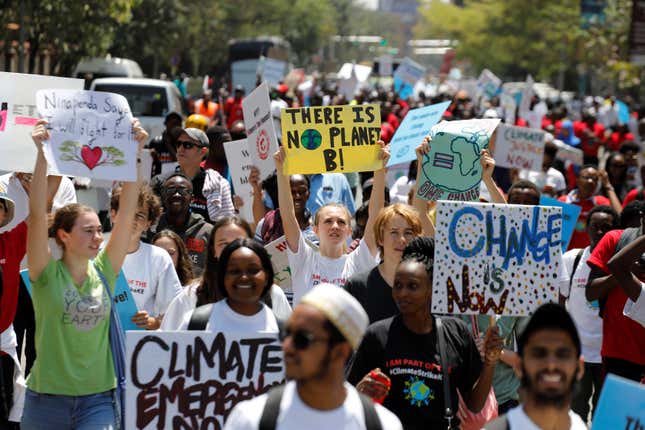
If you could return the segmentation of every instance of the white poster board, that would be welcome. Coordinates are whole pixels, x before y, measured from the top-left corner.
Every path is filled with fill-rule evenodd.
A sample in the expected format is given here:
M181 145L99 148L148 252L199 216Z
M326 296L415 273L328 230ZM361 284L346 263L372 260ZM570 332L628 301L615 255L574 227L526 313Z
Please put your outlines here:
M393 60L392 56L388 54L385 54L379 57L379 76L391 76L393 72Z
M268 85L272 87L277 87L283 79L284 79L287 67L287 63L284 61L271 58L264 58L263 64L262 75L262 79L267 82Z
M439 201L437 207L432 303L432 312L442 314L479 314L519 316L529 315L543 303L558 302L559 285L558 281L561 259L562 207L502 205L466 202Z
M31 132L36 122L39 118L36 103L36 92L42 89L53 88L76 90L82 90L85 82L81 79L63 78L39 75L0 72L0 154L0 171L32 172L34 167L37 153L36 148L31 138Z
M128 331L126 337L126 429L222 429L225 418L237 403L260 395L284 381L283 353L277 334L258 333L252 336L233 329L224 332L198 331L171 332L155 331Z
M520 117L525 118L530 110L531 106L530 106L534 93L533 87L534 81L530 73L527 77L526 82L521 92L521 99L519 109L519 113Z
M247 139L242 139L236 141L224 142L224 149L232 180L235 194L241 197L243 201L243 205L240 209L240 216L250 223L254 223L254 219L252 207L253 205L253 189L248 179L253 162L249 148L248 149Z
M497 129L494 153L494 157L497 165L501 167L524 169L535 171L541 171L544 153L545 137L545 132L541 130L515 126L500 124Z
M293 295L291 273L287 253L288 244L284 236L281 237L266 245L265 248L271 257L274 270L274 283L280 286L291 303Z
M407 57L406 56L402 62L399 65L394 73L394 76L402 81L407 84L414 87L416 83L424 78L426 70L423 66L417 63L411 59Z
M502 80L489 70L485 68L481 73L477 81L477 85L479 94L485 96L486 98L490 98L496 95L498 90L502 83Z
M249 149L253 163L260 171L260 175L262 180L274 172L275 168L275 163L273 159L273 155L278 149L278 143L273 121L271 116L268 86L266 82L264 82L242 100L242 105L245 125L247 133L247 140Z
M44 152L48 162L54 171L70 176L79 176L102 179L129 181L136 181L137 177L136 169L138 146L132 131L132 115L127 100L121 95L112 93L78 90L47 90L38 90L36 97L39 115L49 122L51 138L44 146Z

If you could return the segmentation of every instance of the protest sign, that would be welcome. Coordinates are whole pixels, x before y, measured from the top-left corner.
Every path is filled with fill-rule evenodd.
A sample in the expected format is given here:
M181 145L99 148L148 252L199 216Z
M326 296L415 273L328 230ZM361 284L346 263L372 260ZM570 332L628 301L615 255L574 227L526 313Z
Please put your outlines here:
M404 118L390 142L391 156L387 164L388 167L408 161L416 159L415 149L429 132L431 128L441 119L443 114L450 104L450 100L445 102L412 110Z
M287 253L288 245L284 236L281 237L266 245L265 248L271 257L274 270L274 283L280 286L284 291L290 303L292 302L293 294L290 268Z
M381 125L379 105L374 104L350 105L282 109L281 114L283 144L286 154L284 174L313 174L318 173L374 171L382 166L379 156L380 147L377 143L380 138Z
M540 199L540 206L553 206L562 208L562 230L561 243L562 253L566 252L577 222L581 210L581 206L565 203L553 198L542 195Z
M521 100L519 104L519 116L525 119L531 107L531 103L534 93L533 89L534 81L531 75L529 74L526 79L526 82L524 86L521 91Z
M524 169L535 171L541 171L544 153L544 143L545 132L541 130L515 126L500 124L497 130L494 153L494 157L497 165L501 167Z
M84 81L80 79L63 78L38 75L0 72L0 148L2 148L2 157L0 157L0 171L32 172L34 167L37 153L36 148L31 138L31 132L39 117L36 105L36 94L38 90L50 88L57 88L75 90L83 89Z
M506 93L502 93L500 96L500 103L503 110L505 122L506 124L510 124L512 125L516 123L516 115L517 105L514 97Z
M287 63L284 61L271 58L264 58L262 65L262 78L269 86L273 87L277 87L284 78L287 67Z
M379 76L391 76L393 71L393 60L392 56L388 54L384 54L379 57Z
M278 150L278 143L273 121L271 116L269 95L267 83L264 82L242 100L242 104L244 119L247 135L248 148L254 165L260 170L261 179L264 179L273 173L275 169L275 163L272 155Z
M640 430L645 428L645 385L611 374L609 374L604 381L597 406L595 409L592 424L592 430L601 429Z
M508 205L439 201L437 207L432 305L432 311L441 314L492 314L515 316L525 316L544 303L558 301L558 277L561 258L561 239L562 219L561 208L538 206Z
M577 166L582 166L584 161L584 154L582 150L578 148L575 148L557 139L552 142L557 146L556 158L563 161L569 161L573 164Z
M413 94L416 83L425 77L426 68L407 57L406 56L394 72L394 89L403 100Z
M232 327L224 332L201 331L183 332L128 332L126 338L127 375L126 380L126 429L221 429L226 417L237 403L260 395L284 381L283 355L281 345L277 335L263 332L245 333Z
M490 98L494 96L498 93L498 90L502 83L502 80L489 70L485 68L481 73L477 81L477 86L479 94L485 96L486 98Z
M460 121L444 121L434 126L431 131L432 140L430 146L430 152L422 158L421 177L417 178L418 184L417 197L426 200L455 200L470 201L479 199L479 189L482 173L480 161L480 152L488 147L491 135L500 121L499 119L480 119Z
M138 145L132 131L132 115L126 98L118 94L103 92L48 89L38 91L36 95L37 108L40 115L49 122L51 137L44 146L45 155L50 166L57 172L71 176L81 176L99 179L135 181L137 177L137 157Z
M235 141L227 142L223 144L226 157L229 168L235 194L241 197L243 201L243 205L240 209L240 214L247 222L252 223L254 222L253 212L252 208L253 202L253 189L248 179L253 162L247 142L247 138Z
M139 310L137 306L124 274L121 269L118 276L113 294L114 304L116 305L122 328L124 331L135 330L144 330L133 323L131 319Z

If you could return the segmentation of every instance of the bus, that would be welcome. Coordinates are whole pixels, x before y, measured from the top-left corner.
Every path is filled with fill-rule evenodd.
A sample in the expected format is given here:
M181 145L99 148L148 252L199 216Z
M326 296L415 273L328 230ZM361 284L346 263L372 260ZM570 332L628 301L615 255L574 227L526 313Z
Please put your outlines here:
M271 62L273 71L282 66L285 74L286 74L290 56L290 43L280 37L272 36L270 37L263 37L243 39L234 39L229 41L229 58L230 74L233 88L239 85L245 89L246 94L249 94L255 87L264 65L267 59Z

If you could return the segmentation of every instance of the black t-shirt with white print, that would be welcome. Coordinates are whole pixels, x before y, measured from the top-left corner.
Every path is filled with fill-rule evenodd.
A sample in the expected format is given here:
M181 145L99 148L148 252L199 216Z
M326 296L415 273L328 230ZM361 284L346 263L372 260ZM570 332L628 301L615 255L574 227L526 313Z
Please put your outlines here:
M406 430L446 428L447 423L444 417L443 375L435 328L428 334L422 335L412 332L404 325L401 314L370 325L355 357L349 372L348 381L355 385L372 369L379 368L391 379L391 390L382 405L398 416ZM447 351L446 356L449 366L450 382L453 412L458 409L457 387L462 392L469 392L479 377L482 367L481 359L471 334L463 321L448 317L441 317L446 335L445 339ZM458 420L454 417L453 426Z

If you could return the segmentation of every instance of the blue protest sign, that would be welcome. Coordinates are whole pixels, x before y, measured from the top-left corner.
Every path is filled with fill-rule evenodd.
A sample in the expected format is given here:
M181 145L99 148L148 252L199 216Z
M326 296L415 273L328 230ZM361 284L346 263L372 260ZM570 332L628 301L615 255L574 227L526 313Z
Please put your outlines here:
M620 101L616 101L616 106L618 107L617 112L618 120L620 124L628 124L630 119L630 115L629 108L624 102Z
M593 429L618 429L633 430L645 428L645 386L633 381L611 374L609 374L605 380L594 415L592 426Z
M418 184L417 197L425 200L454 200L469 201L478 200L482 171L480 160L481 151L488 148L490 137L499 123L500 119L478 119L461 121L444 121L434 126L431 133L432 139L429 153L422 158L420 177L416 179Z
M414 93L414 88L411 84L407 83L399 78L400 77L394 76L394 89L399 95L400 99L406 99Z
M115 290L113 294L114 301L120 318L122 327L124 331L133 330L143 330L132 322L131 318L139 311L124 274L121 270L116 280Z
M388 167L398 164L414 160L416 158L415 149L429 132L431 127L435 125L441 118L443 114L450 104L450 100L445 102L440 103L409 111L399 126L390 143L391 151L391 156L387 165Z
M122 270L117 278L114 294L113 295L115 304L120 318L122 327L124 331L133 330L143 330L132 322L131 318L138 312L138 308L130 290L128 283ZM31 284L27 269L25 269L20 271L20 275L30 295L32 295Z
M568 204L546 196L542 196L540 199L540 206L550 206L561 207L563 220L562 225L562 251L566 252L581 210L580 206L572 204Z

